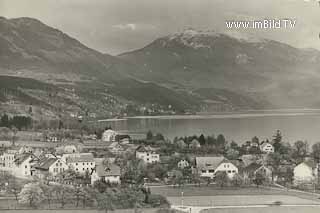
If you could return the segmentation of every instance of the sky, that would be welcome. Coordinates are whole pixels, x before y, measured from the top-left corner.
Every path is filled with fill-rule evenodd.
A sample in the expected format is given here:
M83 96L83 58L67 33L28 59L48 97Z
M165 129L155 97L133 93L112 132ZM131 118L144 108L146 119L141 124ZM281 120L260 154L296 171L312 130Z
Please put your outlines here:
M7 18L26 17L36 18L48 25L59 29L82 42L86 45L99 51L113 55L132 50L141 48L156 39L160 37L182 31L189 28L200 30L212 30L223 33L229 33L237 35L273 39L301 48L315 48L320 49L320 6L316 0L0 0L0 15ZM296 20L295 28L279 29L227 29L225 22L229 20L237 21L248 20L278 19L286 18Z

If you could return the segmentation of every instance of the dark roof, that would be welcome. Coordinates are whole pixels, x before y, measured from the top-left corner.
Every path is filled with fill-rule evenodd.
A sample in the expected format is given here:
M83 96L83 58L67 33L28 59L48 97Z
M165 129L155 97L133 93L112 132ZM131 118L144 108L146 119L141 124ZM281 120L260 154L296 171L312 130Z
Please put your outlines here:
M251 164L244 168L244 172L252 173L256 171L258 169L263 166L263 165L256 163L251 163Z
M144 146L140 145L142 146L137 147L136 151L139 152L153 152L154 150L149 146Z
M13 161L18 165L20 165L21 164L28 159L31 155L32 154L26 153L18 155L17 155L15 160Z
M58 159L59 158L47 158L49 159L45 159L40 162L39 163L36 167L35 165L35 168L43 170L49 170L49 167L55 163Z
M215 169L223 162L230 162L222 156L217 156L219 157L196 157L196 164L198 168Z
M102 164L100 164L96 166L96 171L99 177L114 176L119 176L121 175L120 168L120 167L115 164L110 164L106 166Z
M317 164L314 160L310 159L303 162L304 163L310 167L314 169L315 168L317 167Z

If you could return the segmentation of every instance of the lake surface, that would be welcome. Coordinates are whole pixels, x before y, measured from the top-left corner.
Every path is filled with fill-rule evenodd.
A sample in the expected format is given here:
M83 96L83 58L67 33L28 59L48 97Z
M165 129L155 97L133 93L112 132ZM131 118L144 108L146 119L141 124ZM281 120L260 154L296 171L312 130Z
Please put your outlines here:
M213 135L223 134L229 141L233 140L240 143L250 139L254 136L258 136L260 140L269 138L269 141L278 129L282 132L283 140L292 143L298 140L306 140L311 144L316 142L320 142L320 110L280 110L276 111L253 111L244 113L228 114L203 115L163 116L147 116L133 117L117 120L107 120L99 122L99 126L111 125L114 130L132 133L145 133L149 130L162 133L167 138L172 139L176 136L188 136L198 134Z

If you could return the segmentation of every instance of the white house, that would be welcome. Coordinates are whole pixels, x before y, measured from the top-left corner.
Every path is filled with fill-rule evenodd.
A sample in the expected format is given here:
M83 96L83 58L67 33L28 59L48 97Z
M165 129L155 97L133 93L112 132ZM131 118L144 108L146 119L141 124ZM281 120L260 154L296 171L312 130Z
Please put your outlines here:
M249 181L253 180L256 176L258 174L260 174L264 176L269 181L273 180L272 179L272 170L263 164L256 163L254 162L244 168L242 174L243 172L243 175L244 179Z
M13 173L11 173L17 177L27 179L25 178L29 178L33 175L32 170L32 166L36 163L34 159L34 155L28 153L24 153L26 154L23 154L16 156L14 161L15 165L13 169Z
M58 158L47 158L41 161L34 167L36 171L35 170L36 175L40 178L42 178L49 174L55 176L59 174L64 172L64 171L68 170L69 167L68 166L64 161Z
M95 161L92 153L76 153L72 154L64 154L61 159L66 162L70 169L71 169L83 175L84 174L87 172L90 174L91 174L95 167Z
M308 160L299 164L295 167L293 172L294 174L294 184L297 185L305 183L312 183L317 179L318 175L318 169L319 165L312 160Z
M12 170L15 166L14 160L15 162L15 156L19 154L19 150L18 148L16 149L10 149L5 151L0 157L0 169L4 171L7 171L12 172Z
M236 174L238 173L238 168L232 163L227 159L222 156L220 157L196 157L196 166L201 177L205 177L214 178L215 174L220 171L225 172L226 172L229 178L231 178Z
M185 159L183 159L179 161L177 165L177 166L179 169L183 169L189 167L190 165L190 163Z
M272 144L266 142L260 145L260 150L265 153L273 153L274 152L274 148Z
M160 162L160 155L155 152L150 146L145 147L143 146L139 146L136 150L136 158L141 159L146 163L151 163Z
M102 135L102 141L107 142L111 142L115 141L116 136L117 134L114 130L110 129L108 129L104 131Z
M107 183L116 184L120 184L121 182L120 178L121 172L120 167L115 164L111 163L106 166L102 164L97 165L95 169L93 171L91 175L91 184L93 185L96 181L100 180L104 180Z

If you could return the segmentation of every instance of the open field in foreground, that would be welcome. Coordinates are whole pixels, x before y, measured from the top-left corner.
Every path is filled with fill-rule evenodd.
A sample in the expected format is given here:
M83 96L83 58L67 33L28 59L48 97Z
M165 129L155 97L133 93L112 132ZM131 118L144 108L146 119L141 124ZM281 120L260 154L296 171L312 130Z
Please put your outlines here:
M87 210L89 209L83 210L43 210L37 209L39 210L1 210L1 213L105 213L105 211L95 210ZM134 213L134 209L126 209L122 210L109 211L107 212L114 213ZM140 209L138 210L142 212L140 213L155 213L157 209Z
M215 196L189 196L181 198L182 197L167 197L168 201L173 205L181 205L183 200L183 205L194 206L236 206L259 205L269 205L275 202L280 201L282 204L287 205L294 204L299 205L318 204L320 208L320 201L305 199L293 196L285 195L254 195L256 196L250 195L217 195Z
M317 213L320 211L320 207L287 207L277 206L275 207L255 208L238 208L218 209L210 209L201 211L201 213Z

